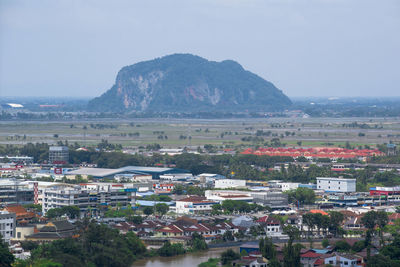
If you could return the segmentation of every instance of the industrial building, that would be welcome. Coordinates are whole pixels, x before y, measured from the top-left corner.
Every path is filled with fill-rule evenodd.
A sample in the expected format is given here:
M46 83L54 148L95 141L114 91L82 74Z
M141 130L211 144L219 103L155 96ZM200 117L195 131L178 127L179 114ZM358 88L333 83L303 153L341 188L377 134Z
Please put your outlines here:
M121 168L116 169L100 168L81 168L76 170L70 171L66 173L67 178L73 179L76 175L81 175L82 177L87 179L89 177L100 179L103 178L114 178L115 175L131 174L150 175L152 176L152 179L159 179L161 175L170 174L189 173L189 171L181 169L173 168L148 167L134 166L128 166Z
M354 192L356 191L356 179L334 178L336 177L317 177L317 189L322 190L326 192L341 192L345 193Z

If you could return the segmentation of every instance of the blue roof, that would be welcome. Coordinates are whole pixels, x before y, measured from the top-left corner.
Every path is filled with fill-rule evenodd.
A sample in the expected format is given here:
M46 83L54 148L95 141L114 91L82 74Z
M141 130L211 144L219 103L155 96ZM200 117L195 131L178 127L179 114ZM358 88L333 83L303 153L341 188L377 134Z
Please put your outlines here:
M136 203L137 204L141 206L148 206L152 207L159 203L164 203L168 205L169 206L173 205L175 203L173 202L169 202L155 201L139 200L137 200Z
M330 250L322 249L311 249L316 253L321 254L325 254L329 253Z

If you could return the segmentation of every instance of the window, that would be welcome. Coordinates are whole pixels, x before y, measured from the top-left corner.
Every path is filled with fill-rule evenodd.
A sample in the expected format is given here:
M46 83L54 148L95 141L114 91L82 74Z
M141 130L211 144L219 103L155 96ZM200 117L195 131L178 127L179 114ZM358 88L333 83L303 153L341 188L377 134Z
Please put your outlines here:
M17 232L17 238L21 238L21 232Z

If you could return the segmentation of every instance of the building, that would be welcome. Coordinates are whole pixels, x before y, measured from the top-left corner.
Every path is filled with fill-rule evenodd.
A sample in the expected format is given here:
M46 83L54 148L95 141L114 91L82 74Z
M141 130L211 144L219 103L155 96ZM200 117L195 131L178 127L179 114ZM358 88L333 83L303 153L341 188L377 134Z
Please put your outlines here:
M2 238L5 242L10 243L10 239L11 239L16 236L15 235L16 219L16 215L15 213L11 213L7 211L0 211L0 238Z
M209 200L215 201L217 202L221 202L225 200L237 200L249 202L252 202L253 198L250 193L251 192L243 191L223 190L206 190L205 193L205 197Z
M52 164L65 164L69 162L69 154L68 147L66 146L52 146L50 147L49 148L49 163Z
M76 206L80 209L81 215L86 213L97 214L100 206L110 206L115 207L118 205L125 207L135 203L135 196L137 189L135 188L124 188L121 186L113 186L112 184L98 185L94 184L94 185L89 184L90 186L80 185L72 187L58 186L47 188L43 190L42 211L44 215L45 215L49 209L56 208L61 208L67 206Z
M400 195L400 186L396 186L394 187L376 187L370 188L370 195L387 195L385 196L394 195Z
M17 204L32 204L34 200L34 192L33 188L31 188L26 184L16 179L0 179L0 205Z
M282 235L282 229L279 220L269 215L259 218L256 222L258 223L262 226L263 226L267 234L267 236L271 236L271 237L275 236L279 236Z
M215 188L223 189L232 188L245 188L246 186L246 182L245 180L233 179L217 179L219 180L215 180L214 185Z
M262 191L260 192L251 192L251 196L253 197L253 202L262 205L267 206L273 209L289 209L288 197L289 196L281 191Z
M301 183L287 182L278 182L277 184L278 186L281 190L283 192L291 190L294 190L298 188L300 184Z
M333 266L344 267L359 267L363 266L363 258L359 256L347 254L338 253L334 253L334 255L330 257L325 257L324 261L325 264L329 264Z
M385 154L377 149L348 149L342 148L328 147L302 148L294 149L296 148L277 148L270 147L266 148L259 148L255 150L249 148L240 153L243 154L266 155L273 156L286 156L296 158L302 156L308 158L328 158L332 159L347 158L358 158L364 160L370 157L377 156L382 156Z
M46 225L41 228L40 228L39 232L33 234L25 237L27 241L32 241L41 243L54 241L55 240L67 238L73 236L75 232L75 226L74 226L66 220L61 220L63 221L56 221L47 223Z
M356 179L335 178L333 177L317 177L317 189L319 190L323 190L327 192L344 192L342 193L355 192L356 190Z
M17 164L21 164L28 165L33 163L33 157L25 156L0 156L0 162L13 163Z
M184 173L185 174L189 173L189 171L181 169L173 168L147 167L135 166L127 166L125 167L116 169L100 168L81 168L76 170L70 171L66 173L66 177L70 179L74 179L76 175L80 175L86 179L89 177L97 179L106 178L114 178L115 175L126 175L130 174L145 175L151 175L153 179L160 179L160 175L171 174L180 174Z
M181 214L191 214L210 213L212 210L212 206L219 203L220 202L208 200L207 201L206 197L196 196L191 196L186 198L179 200L176 201L176 213Z

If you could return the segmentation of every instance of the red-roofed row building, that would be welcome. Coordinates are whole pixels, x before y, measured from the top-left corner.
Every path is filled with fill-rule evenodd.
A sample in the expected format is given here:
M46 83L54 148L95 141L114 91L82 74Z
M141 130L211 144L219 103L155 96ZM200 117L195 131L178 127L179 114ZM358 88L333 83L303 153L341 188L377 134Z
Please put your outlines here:
M277 148L269 147L267 148L259 148L255 150L250 148L247 149L240 153L243 154L263 155L274 156L284 156L296 158L301 156L315 158L366 158L374 156L383 156L384 153L376 149L351 149L327 147L323 147L307 148L308 149L300 148Z

